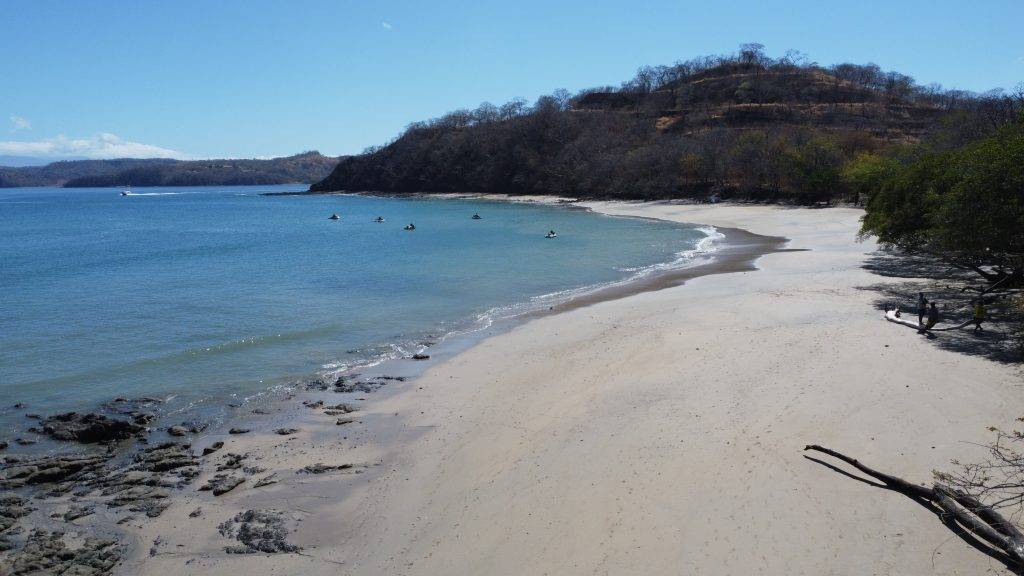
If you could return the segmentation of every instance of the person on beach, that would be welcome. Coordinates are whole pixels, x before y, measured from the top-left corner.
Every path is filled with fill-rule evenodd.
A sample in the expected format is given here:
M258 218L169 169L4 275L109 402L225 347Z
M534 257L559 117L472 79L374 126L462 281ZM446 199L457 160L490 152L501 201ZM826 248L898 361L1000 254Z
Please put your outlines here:
M919 326L924 325L924 318L928 311L927 306L928 302L923 293L924 292L919 292L918 301L917 300L918 308L918 322Z
M935 302L932 301L927 312L927 323L920 328L919 333L924 333L933 328L939 320L939 313Z
M982 330L982 323L985 318L985 309L983 301L981 297L979 297L974 304L973 313L973 320L975 325L974 332L978 332Z

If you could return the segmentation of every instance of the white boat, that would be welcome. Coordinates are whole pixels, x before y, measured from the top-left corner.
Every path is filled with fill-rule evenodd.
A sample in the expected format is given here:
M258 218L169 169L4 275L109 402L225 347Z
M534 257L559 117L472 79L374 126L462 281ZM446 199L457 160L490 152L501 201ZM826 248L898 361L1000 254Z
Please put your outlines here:
M553 230L546 235L545 234L545 238L556 238L557 236L557 235Z
M957 325L948 326L940 328L931 327L930 329L917 323L917 314L905 315L901 312L897 317L897 310L889 310L885 312L885 317L887 321L924 331L931 332L955 330L965 327L973 323L973 320L969 320Z
M129 185L121 192L121 196L128 196L132 194L130 187L130 185Z

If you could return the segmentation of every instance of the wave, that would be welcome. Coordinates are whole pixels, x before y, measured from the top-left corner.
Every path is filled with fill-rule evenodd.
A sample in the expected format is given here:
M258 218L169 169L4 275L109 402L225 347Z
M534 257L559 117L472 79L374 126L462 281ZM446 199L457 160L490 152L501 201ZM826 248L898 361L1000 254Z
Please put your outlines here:
M495 307L479 316L478 321L486 328L498 320L505 320L554 306L613 287L627 285L654 274L669 272L692 267L707 262L718 248L715 243L726 237L711 226L704 226L694 229L704 235L693 248L677 252L672 260L645 266L619 269L632 274L623 279L553 292L532 297L528 301L508 306Z
M671 260L641 267L619 269L630 274L622 279L534 296L522 302L491 308L469 319L448 327L439 337L427 334L407 336L397 340L350 351L357 357L346 361L337 361L324 364L318 374L321 378L333 379L346 373L369 369L387 362L409 357L422 352L431 345L440 344L451 338L470 335L488 329L497 322L511 321L528 314L559 305L611 287L626 285L651 275L679 270L702 264L708 261L718 249L717 243L726 236L711 226L702 226L694 229L704 235L692 248L678 252ZM423 340L430 340L431 344L425 344Z

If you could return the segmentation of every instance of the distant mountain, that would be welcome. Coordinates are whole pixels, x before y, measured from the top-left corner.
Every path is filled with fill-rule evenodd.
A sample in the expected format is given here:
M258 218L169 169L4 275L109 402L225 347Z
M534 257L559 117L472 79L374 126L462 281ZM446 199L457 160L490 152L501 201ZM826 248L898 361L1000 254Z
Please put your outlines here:
M880 70L876 65L841 64L825 67L796 58L766 57L760 45L744 45L736 55L697 58L670 66L642 67L634 78L618 87L593 88L573 95L561 89L529 106L521 98L497 107L486 102L475 110L458 110L436 119L411 124L399 138L367 153L343 159L329 177L311 186L311 191L478 192L648 199L657 198L718 196L811 202L843 196L842 167L858 155L884 152L946 130L977 131L990 124L989 114L1006 115L1013 97L996 93L983 95L919 85L908 75Z
M43 166L54 162L53 158L48 158L21 156L0 155L0 167L15 167L38 166ZM65 158L62 160L83 160L86 158Z
M229 159L187 161L168 159L125 159L60 161L41 166L0 167L0 187L62 186L69 187L164 186L239 185L263 185L316 182L325 177L337 163L340 158L324 156L314 151L292 156L265 160Z

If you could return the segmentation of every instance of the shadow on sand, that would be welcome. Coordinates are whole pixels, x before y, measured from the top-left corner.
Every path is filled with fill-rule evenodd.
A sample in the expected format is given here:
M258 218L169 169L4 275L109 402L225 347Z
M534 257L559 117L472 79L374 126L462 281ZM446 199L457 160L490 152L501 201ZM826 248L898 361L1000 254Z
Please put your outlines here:
M873 305L881 311L898 305L908 317L916 316L917 294L924 291L927 300L937 302L940 310L939 328L960 324L973 318L972 303L975 293L963 290L965 286L977 285L976 277L932 258L908 255L880 249L868 258L863 268L879 276L900 281L882 282L858 288L878 294ZM981 356L1002 363L1015 363L1021 361L1020 343L1014 335L1022 321L1020 314L1011 311L1007 299L999 295L986 298L987 319L983 324L983 331L975 332L972 324L962 329L935 332L922 335L941 348L957 352ZM893 329L902 329L909 332L914 329L893 324Z

